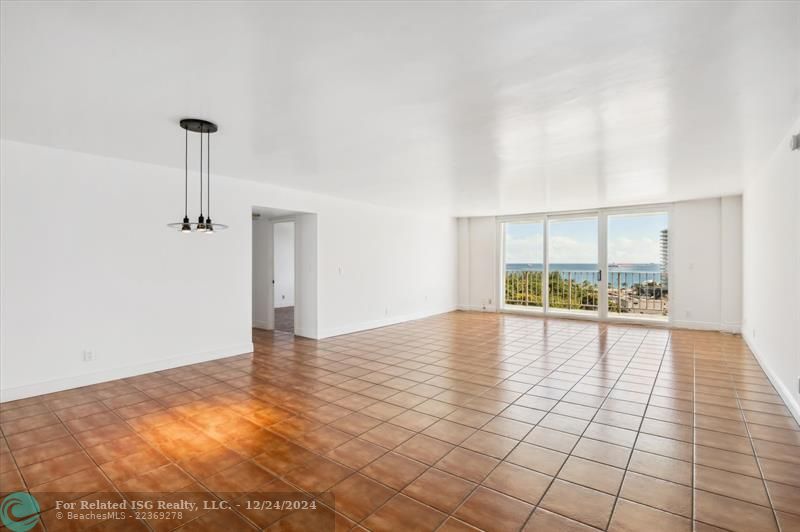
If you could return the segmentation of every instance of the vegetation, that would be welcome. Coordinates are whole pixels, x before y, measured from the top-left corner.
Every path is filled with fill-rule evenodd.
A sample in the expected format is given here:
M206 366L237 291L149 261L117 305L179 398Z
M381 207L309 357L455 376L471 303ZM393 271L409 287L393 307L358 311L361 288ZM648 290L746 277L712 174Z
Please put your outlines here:
M571 278L560 272L550 272L548 279L550 307L577 310L597 310L599 299L598 286L588 280L579 281ZM543 272L529 271L506 272L506 304L540 307L543 305L542 296Z
M594 278L587 279L588 272L577 279L570 272L549 272L548 284L549 288L549 304L551 308L594 311L599 308L599 285ZM619 287L611 293L612 287L609 283L608 311L614 313L638 312L643 309L666 312L666 303L659 303L667 298L667 290L665 286L652 280L627 285L618 279ZM543 307L543 271L510 271L506 273L505 285L506 304L520 306ZM643 301L648 304L640 308L632 305L643 305ZM614 296L624 291L621 298Z

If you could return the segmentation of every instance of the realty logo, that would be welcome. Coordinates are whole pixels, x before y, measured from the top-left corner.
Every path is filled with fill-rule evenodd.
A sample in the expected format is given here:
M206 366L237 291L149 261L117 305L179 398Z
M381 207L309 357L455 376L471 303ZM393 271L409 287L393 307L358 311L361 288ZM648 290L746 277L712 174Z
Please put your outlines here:
M38 503L32 495L26 492L15 492L6 496L0 504L0 519L5 526L12 532L24 532L33 528L39 521L39 516L40 508Z

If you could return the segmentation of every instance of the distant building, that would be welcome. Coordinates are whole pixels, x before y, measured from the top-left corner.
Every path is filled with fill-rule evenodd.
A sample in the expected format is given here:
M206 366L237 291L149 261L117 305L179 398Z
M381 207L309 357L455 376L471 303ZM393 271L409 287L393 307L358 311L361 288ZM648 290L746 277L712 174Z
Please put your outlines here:
M668 290L669 255L668 229L663 229L660 233L660 244L661 270L662 290Z

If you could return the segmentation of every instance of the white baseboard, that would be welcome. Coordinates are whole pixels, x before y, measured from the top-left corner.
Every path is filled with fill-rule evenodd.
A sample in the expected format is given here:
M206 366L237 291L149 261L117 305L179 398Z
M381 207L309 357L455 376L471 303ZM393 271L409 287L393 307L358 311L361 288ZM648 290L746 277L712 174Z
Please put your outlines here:
M742 336L746 344L754 356L756 360L786 405L797 422L800 423L800 404L793 394L772 370L765 360L754 347L752 340L747 334L743 334Z
M675 320L671 322L671 326L675 328L696 330L721 331L722 327L720 323L714 322L688 321L686 320Z
M722 323L720 331L733 334L741 334L742 330L741 323Z
M255 328L267 330L271 330L275 327L270 326L269 322L257 320L253 320L252 326Z
M251 352L253 351L253 343L249 342L221 349L187 355L176 356L146 363L126 366L118 368L112 368L84 374L8 388L0 389L0 402L4 402L86 386L123 378L131 377L147 373L169 369L197 363L210 361Z
M297 327L294 331L294 335L300 337L312 339L320 339L317 334L313 329L308 329L301 327Z
M444 309L427 311L397 316L389 317L382 319L363 322L325 329L318 330L318 338L321 339L387 326L446 313L456 310L456 307L449 307Z
M497 310L496 305L479 306L481 305L458 305L457 310L467 311L486 312L496 312Z

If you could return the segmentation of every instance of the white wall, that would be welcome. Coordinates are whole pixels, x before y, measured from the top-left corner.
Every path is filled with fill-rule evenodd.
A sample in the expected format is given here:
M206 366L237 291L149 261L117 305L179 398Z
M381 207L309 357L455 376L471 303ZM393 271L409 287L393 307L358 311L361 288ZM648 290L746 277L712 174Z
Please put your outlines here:
M319 332L320 318L317 305L321 302L319 286L319 272L315 265L319 263L319 240L318 215L313 214L299 214L295 216L295 277L296 281L294 323L295 335L311 338L319 338L327 336ZM326 315L321 323L328 323L333 317ZM325 272L331 268L326 260ZM341 306L345 306L351 302L344 301ZM326 238L333 238L334 235L326 235ZM332 297L326 293L323 298Z
M672 276L670 280L672 325L687 328L738 331L741 302L741 197L732 197L680 202L673 204L670 226L670 237ZM459 219L459 257L468 257L468 262L460 261L459 306L464 309L494 311L497 303L499 270L497 218L493 217Z
M294 222L273 223L274 261L274 307L278 308L294 306L295 268L295 229Z
M495 300L497 296L497 281L499 273L499 259L497 255L497 219L492 217L459 218L459 255L463 260L459 260L460 275L462 279L460 283L459 307L465 310L495 311L498 307Z
M721 330L723 318L722 307L722 286L723 268L730 266L722 261L722 234L735 229L722 226L722 198L698 200L674 203L670 223L671 270L670 287L671 304L670 311L673 324L678 327L714 330Z
M321 215L318 226L320 263L325 265L319 271L319 334L324 337L386 325L455 309L457 302L457 226L455 218L411 216L403 212L375 206L365 206L359 209L343 209L334 217ZM296 300L305 282L298 278L296 282ZM296 231L302 231L298 223Z
M458 246L458 308L466 310L469 308L471 275L469 266L470 256L470 234L469 230L470 218L459 218L457 223Z
M746 183L743 199L743 224L744 228L743 251L743 336L797 419L800 420L800 394L798 390L800 374L800 285L797 281L800 268L800 152L789 152L788 142L784 141L778 145L768 163ZM785 137L800 131L799 120Z
M255 328L274 330L274 317L273 306L269 304L273 299L273 236L272 223L267 220L256 219L252 221L252 259L253 263L252 278L252 321Z
M743 257L742 253L743 239L742 214L743 205L741 196L729 196L721 198L721 215L720 219L721 231L721 261L722 266L720 279L721 291L721 322L723 331L732 332L741 332L742 318L742 277Z
M251 210L254 205L313 213L299 217L295 231L304 235L307 248L298 252L315 258L297 271L296 303L305 298L308 315L299 317L298 332L307 336L320 337L452 310L457 302L456 223L453 218L388 209L311 193L222 177L214 177L214 220L231 225L228 231L214 235L183 235L164 226L182 217L183 169L161 167L3 140L0 144L0 394L6 400L252 350L252 233ZM82 363L82 350L93 350L96 361ZM176 141L176 165L182 164L180 141Z

